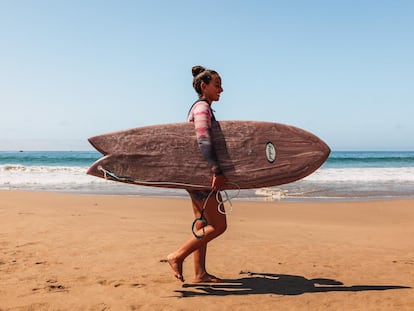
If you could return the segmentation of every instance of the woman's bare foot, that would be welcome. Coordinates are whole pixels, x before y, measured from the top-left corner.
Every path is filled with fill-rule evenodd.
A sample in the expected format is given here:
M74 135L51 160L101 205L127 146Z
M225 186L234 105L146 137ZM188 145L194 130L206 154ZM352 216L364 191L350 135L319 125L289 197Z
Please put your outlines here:
M206 273L202 275L194 278L193 283L221 283L222 281L221 279L207 273Z
M182 269L183 263L183 261L178 260L174 255L173 253L167 256L167 260L173 271L176 278L182 282L184 282L184 279L182 273L183 267Z

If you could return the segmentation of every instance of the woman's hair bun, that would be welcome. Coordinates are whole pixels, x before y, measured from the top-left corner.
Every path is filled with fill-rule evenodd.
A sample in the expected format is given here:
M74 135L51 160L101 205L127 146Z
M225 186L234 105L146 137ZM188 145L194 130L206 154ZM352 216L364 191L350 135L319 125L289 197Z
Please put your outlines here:
M193 66L192 69L192 73L193 77L195 77L202 72L206 70L203 66Z

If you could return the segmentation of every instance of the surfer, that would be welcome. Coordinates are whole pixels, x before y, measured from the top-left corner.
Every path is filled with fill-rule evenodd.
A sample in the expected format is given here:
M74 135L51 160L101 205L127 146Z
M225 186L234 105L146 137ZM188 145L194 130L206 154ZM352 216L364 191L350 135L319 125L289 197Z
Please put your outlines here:
M193 86L198 95L199 99L194 103L190 110L188 117L188 121L194 123L197 140L200 150L203 156L209 164L212 174L211 186L212 190L187 190L191 198L194 215L199 221L195 222L194 235L174 252L168 255L167 259L173 271L176 278L184 283L183 270L183 263L186 257L193 253L194 259L194 268L195 272L194 283L216 283L222 280L210 274L206 271L206 261L207 243L222 234L227 229L226 217L225 213L221 213L219 209L218 202L221 198L218 191L222 189L227 180L222 171L218 162L211 136L212 132L211 127L212 122L216 122L211 106L214 101L218 101L223 90L220 76L216 71L207 69L201 66L195 66L192 68L193 82Z

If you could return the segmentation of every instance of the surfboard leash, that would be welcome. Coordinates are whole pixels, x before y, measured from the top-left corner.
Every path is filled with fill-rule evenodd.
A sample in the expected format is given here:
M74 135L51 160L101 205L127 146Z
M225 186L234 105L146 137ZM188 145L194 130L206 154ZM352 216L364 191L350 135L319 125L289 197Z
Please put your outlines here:
M194 219L193 223L192 224L192 232L196 239L202 239L205 235L205 228L208 224L208 222L206 218L205 219L204 214L206 207L207 203L214 190L212 189L205 200L200 214L200 217ZM199 222L203 223L202 224L202 234L200 235L199 236L196 232L196 224Z
M164 186L162 185L169 186L176 186L189 187L205 189L205 186L192 184L173 182L164 182L150 181L134 180L128 177L124 177L118 176L110 171L105 169L101 166L98 166L98 170L102 171L104 175L104 179L109 180L111 179L117 181L131 183L139 184L149 186ZM109 176L110 178L107 177Z
M204 211L205 213L207 203L211 195L215 192L216 194L216 202L218 203L217 208L218 212L224 215L230 214L233 210L232 199L238 196L240 190L239 188L236 196L230 197L227 192L227 191L224 190L220 192L221 191L215 191L213 188L205 200L199 217L195 219L192 225L192 229L193 235L198 239L202 239L205 235L205 231L204 227L208 224L207 220L204 216ZM202 222L203 224L203 234L201 235L197 235L195 231L195 226L198 221ZM226 212L224 209L224 204L229 201L230 210ZM222 198L220 198L220 194L225 194L225 199L223 199L223 195L221 196Z
M205 231L204 227L208 224L204 214L208 200L213 193L216 192L216 200L218 204L217 208L219 213L225 215L230 214L233 210L232 200L238 196L240 192L240 188L237 183L226 182L233 185L237 187L237 193L231 197L226 190L220 191L211 190L204 203L200 216L193 221L192 228L192 234L198 239L202 239L205 235ZM150 186L159 186L164 185L179 186L195 188L200 188L205 189L205 186L193 184L172 182L152 182L146 181L132 180L131 178L118 176L112 172L103 168L102 166L98 166L98 170L103 171L104 179L109 180L111 179L117 181L124 182L133 183ZM195 231L195 227L198 221L203 223L202 231L203 229L203 235L198 235ZM229 201L230 210L226 212L224 209L224 204ZM224 195L225 199L219 197L222 191Z

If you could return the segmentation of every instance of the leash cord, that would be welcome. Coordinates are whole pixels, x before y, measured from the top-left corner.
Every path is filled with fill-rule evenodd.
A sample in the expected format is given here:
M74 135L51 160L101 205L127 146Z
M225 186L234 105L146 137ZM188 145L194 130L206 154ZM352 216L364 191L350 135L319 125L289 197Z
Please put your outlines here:
M125 177L120 177L109 171L105 169L101 166L98 166L98 170L102 171L105 179L107 180L110 178L117 181L124 182L135 183L150 186L158 186L165 185L187 187L197 188L201 188L205 189L205 186L193 184L186 183L168 182L155 182L135 180ZM236 183L228 182L226 183L236 186L237 190L236 194L232 196L229 195L227 191L223 190L222 192L226 199L220 199L220 191L216 191L216 200L218 204L217 206L218 212L223 215L227 215L233 211L232 199L236 198L240 192L240 187ZM202 239L205 235L205 227L208 223L204 216L204 212L206 208L207 203L210 197L215 191L212 189L204 202L203 208L202 208L200 216L193 221L192 228L192 234L198 239ZM198 235L195 229L197 222L201 222L203 225L202 229L203 231L202 235ZM229 201L230 210L227 213L224 209L224 204Z

